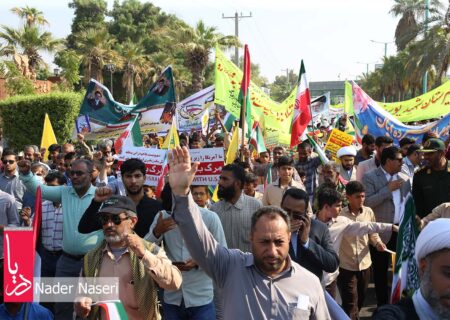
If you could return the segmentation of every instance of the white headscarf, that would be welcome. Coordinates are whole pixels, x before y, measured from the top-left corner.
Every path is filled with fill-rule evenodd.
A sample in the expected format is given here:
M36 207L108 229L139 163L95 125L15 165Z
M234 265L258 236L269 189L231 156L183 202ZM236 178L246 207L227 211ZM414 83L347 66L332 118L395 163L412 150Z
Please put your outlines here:
M419 263L421 259L427 256L432 253L446 248L450 249L450 218L440 218L429 223L422 231L419 235L416 242L415 251L415 257L418 263Z

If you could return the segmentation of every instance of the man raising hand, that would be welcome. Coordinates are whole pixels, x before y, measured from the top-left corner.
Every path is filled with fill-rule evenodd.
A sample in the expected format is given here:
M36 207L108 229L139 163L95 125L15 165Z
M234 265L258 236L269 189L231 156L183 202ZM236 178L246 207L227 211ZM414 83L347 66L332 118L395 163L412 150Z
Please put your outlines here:
M169 151L169 180L174 198L172 215L177 224L192 257L198 264L213 280L223 293L224 319L331 319L326 306L323 290L317 277L293 261L289 257L290 227L289 218L285 211L277 207L271 206L260 208L253 214L250 233L252 253L245 253L239 250L230 250L220 246L207 229L202 221L198 207L193 200L189 190L199 163L192 163L187 149L178 147ZM298 283L297 287L291 284Z

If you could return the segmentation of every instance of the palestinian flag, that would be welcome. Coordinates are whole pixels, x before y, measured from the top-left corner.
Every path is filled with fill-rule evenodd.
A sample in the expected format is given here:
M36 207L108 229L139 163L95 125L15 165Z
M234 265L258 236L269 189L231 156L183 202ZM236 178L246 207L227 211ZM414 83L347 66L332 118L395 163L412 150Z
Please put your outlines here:
M266 187L273 182L272 173L272 169L273 165L271 162L268 166L268 170L266 176L264 180L264 190L266 190Z
M292 148L300 143L299 139L307 127L310 122L312 118L310 107L311 102L310 97L310 93L306 76L304 64L302 59L299 75L297 94L294 109L294 113L292 118L291 129L291 140L290 147Z
M110 301L106 302L100 302L96 304L99 308L103 309L103 310L105 314L105 320L125 320L129 319L124 308L123 304L119 301Z
M230 113L227 113L224 118L223 123L226 129L230 132L232 130L234 123L237 119L237 118Z
M240 118L241 116L240 126L243 127L242 119L245 118L247 128L247 132L246 136L250 136L251 132L252 124L251 115L251 111L250 90L249 92L251 73L249 49L248 51L248 45L245 45L243 71L243 76L241 84L241 87L239 95L239 100L241 104L241 109Z
M396 254L395 265L392 284L391 303L394 304L398 302L402 297L404 295L412 296L414 291L419 288L420 283L418 275L418 268L415 257L415 245L419 232L415 222L415 207L413 198L411 193L406 197L405 202L404 213L401 220L397 238Z
M114 144L114 149L115 147L116 154L121 154L123 146L127 145L132 146L137 146L135 147L143 146L141 132L138 117L137 115L130 123L123 133L117 138Z
M253 124L253 126L251 134L249 143L252 145L258 154L262 152L266 152L267 150L265 146L264 138L260 127L258 122L256 120Z
M310 143L314 149L315 151L319 156L323 165L329 162L329 160L326 156L324 151L314 140L310 135L306 135Z

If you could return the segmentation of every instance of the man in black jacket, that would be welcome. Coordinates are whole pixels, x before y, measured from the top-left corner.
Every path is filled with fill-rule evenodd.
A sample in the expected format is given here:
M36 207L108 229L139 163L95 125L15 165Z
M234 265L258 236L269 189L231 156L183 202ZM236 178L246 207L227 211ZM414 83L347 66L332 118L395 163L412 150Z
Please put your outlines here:
M308 194L303 190L295 188L291 188L285 192L282 199L281 206L289 215L291 219L291 240L289 252L292 259L308 270L313 273L321 280L323 271L328 272L335 272L339 265L339 259L337 254L334 250L331 243L329 231L326 224L316 220L312 220L306 213L309 200Z
M138 221L135 226L134 230L140 237L144 237L148 232L150 226L158 212L163 209L160 202L145 196L143 187L146 175L146 168L144 162L138 159L133 158L125 161L120 167L123 183L127 196L136 204L137 210ZM90 205L86 210L81 219L78 226L79 233L90 233L97 230L101 230L102 226L99 221L97 213L104 201L111 197L113 193L111 188L107 187L100 187L96 189L95 196Z

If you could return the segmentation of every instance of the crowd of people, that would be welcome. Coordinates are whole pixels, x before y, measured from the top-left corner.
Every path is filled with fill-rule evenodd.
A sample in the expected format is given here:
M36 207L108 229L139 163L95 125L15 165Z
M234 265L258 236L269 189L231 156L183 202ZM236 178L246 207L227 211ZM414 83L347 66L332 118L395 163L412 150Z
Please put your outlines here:
M450 313L450 154L449 139L443 141L434 133L425 134L420 144L409 138L403 138L397 147L389 136L364 135L362 144L342 147L331 161L324 163L307 138L292 151L279 146L258 154L250 145L242 147L236 159L222 168L217 189L218 201L214 202L209 185L191 185L198 164L191 163L189 149L216 147L228 149L230 137L227 131L216 126L206 137L199 132L180 133L180 146L169 151L169 171L162 193L156 192L155 187L146 184L146 164L139 158L128 159L119 166L112 140L103 140L93 148L80 133L76 142L51 145L47 151L30 144L17 152L5 145L1 148L0 179L0 228L11 226L30 226L34 218L35 194L39 186L42 192L42 226L37 250L41 258L41 277L119 277L119 298L129 319L297 319L339 319L331 305L335 300L350 319L358 319L371 281L375 284L377 308L372 317L381 319L450 319ZM390 304L392 271L390 251L396 251L397 236L405 202L410 193L414 199L416 210L416 224L421 232L416 244L416 257L419 268L420 287L412 297L406 297L396 304ZM91 297L80 297L74 302L40 303L3 303L0 307L0 318L59 319L85 318L94 319L105 312L97 307ZM162 142L155 134L144 136L144 147L159 148ZM312 135L318 146L325 144L329 128L320 128L322 133ZM3 282L3 258L0 273Z

